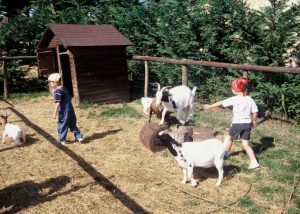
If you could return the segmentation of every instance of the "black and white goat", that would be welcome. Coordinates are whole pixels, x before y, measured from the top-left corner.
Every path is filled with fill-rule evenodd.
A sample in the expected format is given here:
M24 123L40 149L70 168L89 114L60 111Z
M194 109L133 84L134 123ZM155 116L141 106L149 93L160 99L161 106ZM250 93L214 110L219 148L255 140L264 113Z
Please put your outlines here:
M158 89L156 93L156 106L158 106L162 104L163 108L162 115L159 125L163 125L165 121L165 116L168 111L171 112L176 112L176 116L180 123L183 125L188 121L188 116L191 118L194 112L194 103L196 90L195 86L192 91L189 87L188 87L184 85L173 87L175 88L168 89L171 87L167 86L160 88L160 84L158 84ZM184 118L182 121L181 117L181 113L184 112Z
M225 145L220 140L216 139L212 139L204 140L200 142L185 142L182 144L180 144L176 141L168 134L168 130L159 132L157 137L161 140L156 142L156 144L162 144L156 146L165 146L170 152L176 160L179 166L183 168L183 178L182 183L186 183L191 180L192 187L197 187L197 181L193 177L193 170L195 166L202 167L208 167L214 164L217 169L218 173L218 179L216 183L216 187L220 187L223 177L223 166L225 151Z
M7 136L13 138L18 146L19 144L20 146L20 138L25 144L26 140L26 130L21 128L20 126L12 124L7 122L8 118L8 115L6 114L1 114L0 116L3 120L2 119L2 124L3 134L2 143L4 143Z

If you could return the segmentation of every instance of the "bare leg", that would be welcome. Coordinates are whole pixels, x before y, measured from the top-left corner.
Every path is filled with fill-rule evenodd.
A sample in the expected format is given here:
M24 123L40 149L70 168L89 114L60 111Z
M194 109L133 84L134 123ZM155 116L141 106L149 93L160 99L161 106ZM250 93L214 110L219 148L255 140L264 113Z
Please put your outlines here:
M247 140L242 140L242 144L245 150L251 161L257 161L253 150L249 144L249 141Z
M231 149L233 144L233 140L231 136L226 136L225 143L226 144L225 147L227 148L225 148L227 152L230 152Z

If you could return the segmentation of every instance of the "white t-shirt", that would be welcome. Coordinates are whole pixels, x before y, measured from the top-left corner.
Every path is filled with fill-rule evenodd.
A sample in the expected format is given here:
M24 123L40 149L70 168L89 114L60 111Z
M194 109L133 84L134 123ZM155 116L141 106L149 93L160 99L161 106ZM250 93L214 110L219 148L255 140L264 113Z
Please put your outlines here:
M252 113L254 113L258 112L258 109L256 104L253 99L249 96L234 96L232 97L231 97L222 101L222 105L225 107L233 106L233 116L232 123L251 123L252 119Z

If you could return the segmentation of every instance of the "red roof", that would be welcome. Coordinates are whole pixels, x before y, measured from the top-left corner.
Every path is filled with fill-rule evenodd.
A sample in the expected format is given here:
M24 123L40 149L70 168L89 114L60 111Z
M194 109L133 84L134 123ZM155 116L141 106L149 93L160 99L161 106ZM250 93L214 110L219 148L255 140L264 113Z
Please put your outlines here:
M64 46L65 48L69 47L98 46L128 46L133 44L119 32L116 28L111 25L94 25L72 24L48 24L46 29L39 43L38 48L44 48L48 47L49 43L50 43L54 36L58 39L60 44Z

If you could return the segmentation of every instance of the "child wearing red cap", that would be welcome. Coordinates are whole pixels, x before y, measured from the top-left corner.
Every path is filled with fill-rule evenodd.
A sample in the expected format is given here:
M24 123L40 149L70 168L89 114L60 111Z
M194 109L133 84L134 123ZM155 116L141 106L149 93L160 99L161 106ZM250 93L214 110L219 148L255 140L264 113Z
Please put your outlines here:
M230 136L226 145L226 151L229 152L232 146L234 140L236 140L239 136L242 140L242 144L251 161L250 165L249 165L248 169L253 170L257 170L261 168L256 158L253 150L249 144L251 128L256 126L257 114L258 110L257 106L255 102L251 97L246 95L246 90L248 83L248 79L243 77L235 79L230 86L234 95L234 96L210 105L207 104L203 106L204 109L208 109L220 106L226 107L233 106L233 117L231 126L229 134Z

